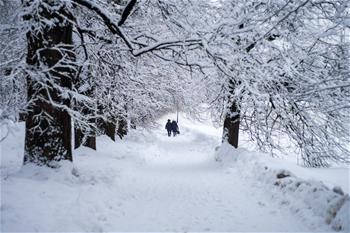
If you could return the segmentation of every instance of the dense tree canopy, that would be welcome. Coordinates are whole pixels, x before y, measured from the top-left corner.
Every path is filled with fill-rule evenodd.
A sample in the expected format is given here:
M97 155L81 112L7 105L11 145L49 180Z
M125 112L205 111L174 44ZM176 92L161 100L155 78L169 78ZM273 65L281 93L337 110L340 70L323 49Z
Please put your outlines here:
M20 115L26 119L27 132L26 143L31 163L48 164L53 160L70 159L71 144L58 139L73 133L69 122L73 121L78 141L92 140L89 145L93 147L93 139L96 134L105 133L123 137L127 132L127 125L145 126L154 122L161 114L181 109L195 116L205 103L212 114L214 120L223 124L223 139L237 148L239 130L246 131L262 150L273 153L281 149L280 138L287 137L297 146L306 166L327 166L331 161L349 162L350 70L349 66L350 24L349 0L324 1L320 0L293 1L289 0L270 1L266 0L253 1L219 0L202 1L154 0L125 1L117 0L32 0L18 1L0 0L0 76L0 124L7 124L18 120ZM57 141L36 142L51 130L50 135L56 135ZM43 156L50 147L55 157ZM54 149L53 144L68 144Z

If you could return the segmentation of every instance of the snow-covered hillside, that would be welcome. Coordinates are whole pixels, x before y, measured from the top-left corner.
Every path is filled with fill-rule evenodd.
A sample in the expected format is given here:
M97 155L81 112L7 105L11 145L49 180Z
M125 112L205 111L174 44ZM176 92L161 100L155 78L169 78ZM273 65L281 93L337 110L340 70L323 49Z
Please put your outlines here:
M97 152L86 148L81 148L75 151L73 167L70 163L62 163L62 167L57 170L29 166L21 167L23 154L24 124L19 124L14 132L1 145L1 231L80 231L104 232L109 231L307 231L331 231L338 230L349 231L349 183L349 168L321 169L306 169L280 159L274 159L260 153L250 152L249 148L236 150L226 145L219 147L221 131L205 123L191 121L181 116L179 123L181 134L176 137L167 137L164 127L167 118L172 116L166 116L159 120L159 128L152 130L134 130L122 141L113 142L103 136L98 138Z

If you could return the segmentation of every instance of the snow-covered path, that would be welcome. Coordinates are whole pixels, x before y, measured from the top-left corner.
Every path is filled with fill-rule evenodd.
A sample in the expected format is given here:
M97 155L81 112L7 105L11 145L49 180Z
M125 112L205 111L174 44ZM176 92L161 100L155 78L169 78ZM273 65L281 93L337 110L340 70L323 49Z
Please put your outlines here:
M125 180L116 187L116 194L121 201L119 207L122 212L115 215L110 215L113 224L108 230L117 229L121 231L234 231L312 231L317 230L303 223L287 209L282 209L277 203L273 204L271 198L264 193L264 189L260 189L242 178L238 173L234 174L229 173L214 161L214 140L207 135L196 132L188 132L175 138L167 138L163 132L157 132L156 137L150 143L144 152L145 164L133 170L129 170ZM118 190L123 190L122 195L118 194Z
M181 136L168 138L162 126L153 132L137 131L128 136L125 141L113 143L106 137L99 138L98 145L99 149L98 153L85 148L76 151L75 162L76 176L71 175L69 166L58 171L28 167L17 171L20 166L20 152L17 160L2 170L2 190L1 221L2 231L92 231L96 232L115 231L258 231L324 231L330 229L324 224L318 225L318 221L307 221L313 218L301 218L287 207L278 203L262 184L241 174L242 169L226 169L214 160L215 148L219 143L221 133L213 128L184 121L181 125Z

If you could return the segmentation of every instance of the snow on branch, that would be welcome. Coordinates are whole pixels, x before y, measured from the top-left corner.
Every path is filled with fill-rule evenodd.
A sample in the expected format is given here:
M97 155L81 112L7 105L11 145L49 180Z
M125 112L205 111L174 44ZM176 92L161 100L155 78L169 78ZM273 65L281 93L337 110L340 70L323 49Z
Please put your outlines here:
M127 18L130 14L132 10L135 5L137 0L130 0L126 6L122 14L120 21L118 22L118 26L121 26L125 22Z
M134 56L138 56L143 54L147 52L153 51L159 49L172 47L177 46L185 46L198 45L202 45L202 40L198 39L187 39L189 40L181 41L177 40L161 41L158 42L145 47L138 50L135 50L132 52Z
M133 50L132 44L131 43L127 37L122 31L119 27L109 15L107 12L106 12L100 7L93 2L88 0L72 0L77 4L86 7L91 10L93 11L102 18L103 21L110 31L114 34L116 34L121 37L126 44L129 49Z

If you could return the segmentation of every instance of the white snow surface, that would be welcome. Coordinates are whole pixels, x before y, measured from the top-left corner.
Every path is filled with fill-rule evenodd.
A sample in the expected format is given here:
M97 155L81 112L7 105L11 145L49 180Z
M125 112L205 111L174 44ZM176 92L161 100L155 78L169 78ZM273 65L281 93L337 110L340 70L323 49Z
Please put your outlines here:
M19 124L1 145L1 232L50 232L73 232L178 231L202 231L309 232L342 230L349 231L349 181L349 168L323 169L309 169L300 167L281 159L275 159L261 153L251 152L247 149L235 149L225 144L219 147L220 143L221 130L213 127L207 122L197 122L180 117L179 125L181 134L176 137L167 137L164 127L167 118L172 116L164 116L160 121L159 128L151 130L140 129L131 131L125 140L113 142L104 136L99 137L97 143L97 152L87 148L80 148L74 152L74 163L63 162L60 169L52 169L27 165L22 167L24 132L24 124ZM289 176L279 179L276 174L284 174Z

